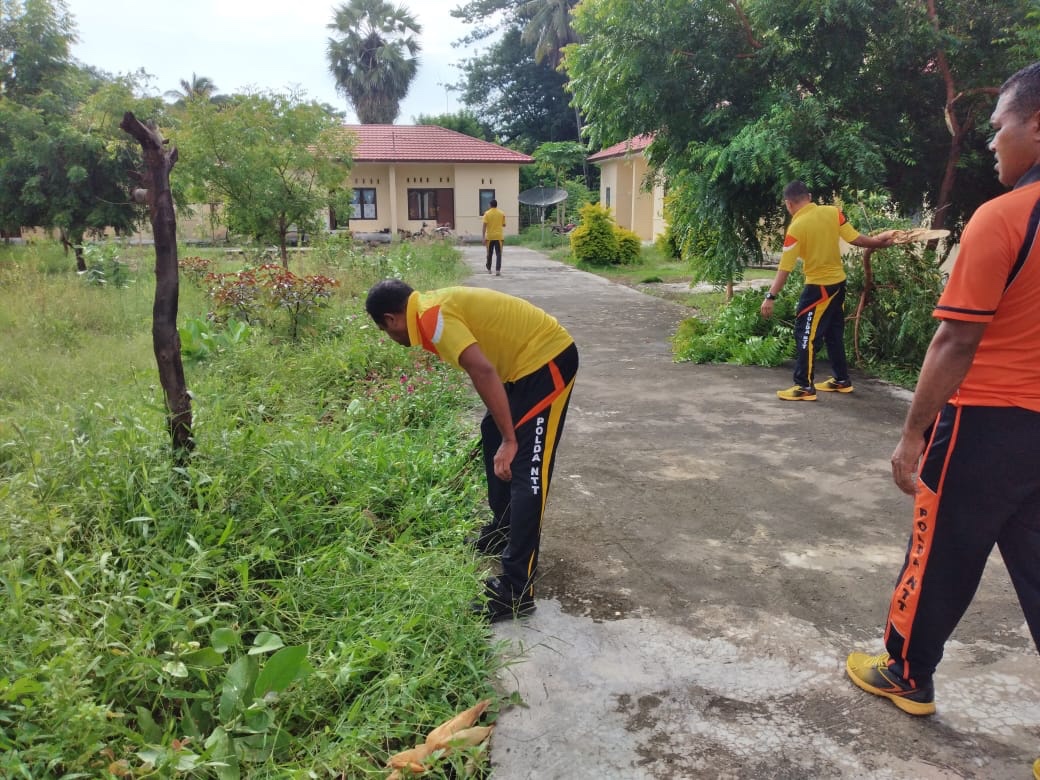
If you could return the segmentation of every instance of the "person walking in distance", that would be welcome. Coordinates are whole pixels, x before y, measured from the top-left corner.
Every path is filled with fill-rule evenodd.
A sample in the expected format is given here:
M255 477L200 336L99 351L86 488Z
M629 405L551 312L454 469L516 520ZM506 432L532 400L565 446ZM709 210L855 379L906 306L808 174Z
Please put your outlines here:
M482 223L482 237L486 250L486 267L489 275L492 271L492 255L495 255L495 275L501 275L502 256L506 218L504 213L497 208L497 200L493 198L490 202L490 208L484 213Z
M482 529L474 544L481 553L501 555L502 575L485 581L485 597L475 606L490 622L535 611L533 584L536 576L542 518L578 365L578 350L570 334L551 315L522 299L494 290L469 287L453 287L421 293L399 280L387 279L370 288L365 307L377 326L402 346L420 346L468 374L487 411L480 428L492 521Z
M1014 74L1002 86L990 122L995 133L988 147L994 153L999 181L1013 190L981 205L966 225L951 275L933 313L940 322L925 356L916 389L890 464L896 485L914 498L912 531L904 562L890 603L881 655L852 652L846 662L847 675L858 688L890 700L910 715L929 715L935 711L933 677L947 641L975 595L993 545L1000 549L1035 645L1040 649L1040 365L1040 123L1040 61ZM1040 758L1033 766L1033 775L1040 780Z
M759 310L764 318L772 318L774 303L799 258L803 260L805 281L798 304L794 331L796 351L793 387L776 392L781 401L815 401L817 391L848 393L853 391L844 350L844 303L846 292L846 277L842 263L839 238L858 247L881 248L892 245L893 235L890 230L873 237L860 234L836 206L816 206L806 185L800 181L791 181L783 191L784 204L792 219L785 236L782 255L776 276ZM814 384L815 358L822 343L826 345L834 376L823 382Z

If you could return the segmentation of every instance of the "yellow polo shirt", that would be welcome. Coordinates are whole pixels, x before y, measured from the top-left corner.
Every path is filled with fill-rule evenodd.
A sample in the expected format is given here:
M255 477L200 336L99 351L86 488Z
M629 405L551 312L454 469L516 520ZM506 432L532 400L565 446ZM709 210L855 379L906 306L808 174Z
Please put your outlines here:
M484 212L483 219L483 223L486 227L485 239L492 240L504 241L505 214L495 206Z
M426 292L413 292L408 301L407 316L411 346L421 346L459 369L459 357L466 348L476 342L504 383L515 381L539 369L573 343L573 339L555 318L527 301L495 290L459 286Z
M806 284L825 285L837 284L846 278L840 252L839 237L850 243L861 235L849 222L841 210L833 206L820 206L810 202L795 213L786 233L779 268L788 272L794 270L797 260L802 258Z

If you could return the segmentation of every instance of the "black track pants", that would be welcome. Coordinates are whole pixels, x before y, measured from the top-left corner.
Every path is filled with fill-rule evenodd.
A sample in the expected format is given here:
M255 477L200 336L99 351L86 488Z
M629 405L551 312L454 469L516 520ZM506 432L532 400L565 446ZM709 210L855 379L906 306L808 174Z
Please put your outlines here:
M481 425L482 445L488 485L488 496L495 528L508 530L508 543L502 555L502 582L510 588L512 597L517 600L525 591L533 594L532 586L537 566L541 524L553 471L556 452L564 426L571 392L578 367L578 350L573 344L535 373L505 385L518 441L517 453L511 465L512 481L505 482L494 474L493 458L501 443L501 435L491 415L485 415Z
M799 300L794 333L796 348L796 356L793 381L800 387L811 387L814 382L816 356L822 344L826 345L834 377L839 381L847 381L849 377L844 347L844 303L846 295L846 281L831 285L805 285Z
M886 648L905 676L921 684L930 679L942 657L944 645L972 600L994 543L1000 550L1036 645L1040 650L1040 413L1013 407L945 406L933 427L920 470L921 487L915 499L913 525L905 561L892 598L885 636Z

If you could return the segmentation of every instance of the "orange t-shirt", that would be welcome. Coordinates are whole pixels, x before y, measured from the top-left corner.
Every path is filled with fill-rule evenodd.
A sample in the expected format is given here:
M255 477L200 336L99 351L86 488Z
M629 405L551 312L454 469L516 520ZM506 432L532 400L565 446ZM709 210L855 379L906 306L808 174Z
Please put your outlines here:
M1040 183L1032 183L1004 194L980 206L966 226L950 278L934 311L936 318L987 324L970 369L950 402L957 405L988 406L1014 406L1040 412L1040 237Z

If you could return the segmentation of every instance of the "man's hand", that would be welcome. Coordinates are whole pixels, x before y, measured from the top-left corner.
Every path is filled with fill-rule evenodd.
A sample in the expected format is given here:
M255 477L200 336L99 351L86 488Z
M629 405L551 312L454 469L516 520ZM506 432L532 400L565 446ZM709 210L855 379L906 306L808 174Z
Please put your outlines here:
M494 471L497 477L504 481L511 481L511 464L516 454L518 447L517 441L514 439L510 441L503 441L496 453L494 457Z
M915 495L918 489L917 473L925 445L924 437L916 434L911 435L904 432L891 458L891 463L893 478L897 486L905 493L909 495Z
M766 299L761 303L760 310L761 316L766 319L770 319L772 317L774 309L774 300Z

